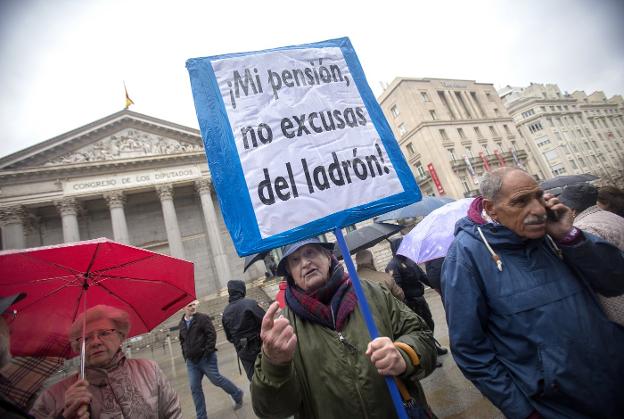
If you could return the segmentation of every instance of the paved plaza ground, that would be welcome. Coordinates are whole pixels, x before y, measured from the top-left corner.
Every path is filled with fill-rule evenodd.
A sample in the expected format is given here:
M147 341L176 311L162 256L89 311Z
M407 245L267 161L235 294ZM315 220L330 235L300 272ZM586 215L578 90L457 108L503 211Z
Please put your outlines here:
M438 418L500 418L504 416L481 395L471 383L464 378L449 354L439 358L444 365L422 381L423 386L429 402ZM226 341L223 333L219 332L217 348L220 372L245 391L243 408L235 412L232 408L232 402L228 395L205 379L203 384L209 419L242 418L256 418L251 407L248 381L245 375L239 374L235 352L231 344ZM169 378L180 396L184 418L195 418L195 413L192 398L188 384L186 369L181 354L178 341L173 341L172 346L172 358L166 345L142 351L134 356L156 359ZM443 346L448 347L448 333L442 304L438 294L429 289L426 296L433 314L436 325L435 336Z

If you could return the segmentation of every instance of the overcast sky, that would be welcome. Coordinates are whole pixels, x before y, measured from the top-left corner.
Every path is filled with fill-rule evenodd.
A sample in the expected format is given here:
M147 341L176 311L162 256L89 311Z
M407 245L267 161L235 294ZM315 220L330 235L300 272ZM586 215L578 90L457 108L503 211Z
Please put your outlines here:
M397 76L469 79L492 83L498 88L508 85L523 86L533 82L558 84L563 91L584 90L588 93L601 89L609 96L624 92L624 2L595 0L481 1L357 1L317 0L304 2L267 0L263 1L57 0L0 0L0 156L4 156L119 111L124 107L123 80L135 104L132 110L195 128L197 124L185 62L188 58L314 42L344 36L350 37L375 95L381 94L381 82L389 83Z

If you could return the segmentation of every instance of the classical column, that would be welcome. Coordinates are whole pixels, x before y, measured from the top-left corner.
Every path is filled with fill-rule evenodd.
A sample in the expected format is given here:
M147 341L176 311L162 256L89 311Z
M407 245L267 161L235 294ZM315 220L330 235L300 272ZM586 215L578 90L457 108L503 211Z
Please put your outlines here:
M75 198L70 197L66 197L54 203L61 216L62 222L63 237L65 243L76 242L80 241L79 228L77 217L79 207Z
M173 189L172 185L168 184L167 185L157 186L156 189L161 201L162 208L169 246L171 256L179 258L184 258L184 253L183 244L173 200Z
M226 287L227 283L232 277L226 254L221 239L221 234L218 227L217 217L211 195L211 182L207 179L202 179L195 182L196 189L199 193L209 241L213 258L216 268L219 284L215 284L217 289Z
M26 209L22 206L14 206L10 207L0 208L0 222L2 233L2 237L3 249L22 249L26 247L26 244L24 232L24 223L26 215Z
M110 210L113 233L115 241L126 244L130 244L129 235L126 220L124 209L125 197L121 191L114 191L106 193L103 195L107 202Z

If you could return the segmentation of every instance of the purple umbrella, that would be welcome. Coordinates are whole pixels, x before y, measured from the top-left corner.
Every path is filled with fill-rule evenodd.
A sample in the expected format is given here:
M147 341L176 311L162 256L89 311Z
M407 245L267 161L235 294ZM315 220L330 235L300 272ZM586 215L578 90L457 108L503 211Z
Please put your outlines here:
M454 239L454 228L457 221L461 218L467 215L468 209L474 198L468 198L449 203L433 211L428 215L409 232L403 239L397 253L407 257L417 263L423 263L430 260L438 258L445 257L451 244Z

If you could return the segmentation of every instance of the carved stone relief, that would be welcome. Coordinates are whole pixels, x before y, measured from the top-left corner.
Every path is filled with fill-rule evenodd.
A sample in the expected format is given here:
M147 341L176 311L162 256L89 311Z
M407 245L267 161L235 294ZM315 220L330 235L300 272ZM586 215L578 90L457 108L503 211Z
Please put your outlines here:
M201 151L203 150L202 146L188 142L180 141L132 129L125 129L125 130L98 141L95 143L45 163L46 166L86 162L101 161L158 155L162 155Z

